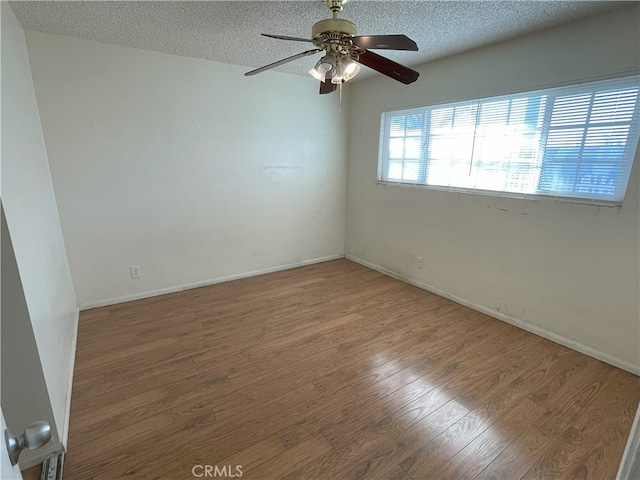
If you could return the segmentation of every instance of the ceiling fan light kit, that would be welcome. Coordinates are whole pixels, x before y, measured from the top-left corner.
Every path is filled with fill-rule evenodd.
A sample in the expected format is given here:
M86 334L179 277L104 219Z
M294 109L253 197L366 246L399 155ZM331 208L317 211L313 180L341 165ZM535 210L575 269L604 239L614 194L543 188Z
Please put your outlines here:
M336 74L331 78L331 83L336 84L340 84L345 82L356 76L360 70L360 66L354 61L348 57L343 57L339 62L336 70Z
M333 17L319 21L312 26L312 39L266 34L261 34L267 37L291 41L306 42L313 43L316 48L272 63L246 73L245 76L254 75L300 58L322 52L326 54L308 71L312 76L320 81L320 94L335 92L336 87L355 77L360 70L360 63L404 84L409 84L417 80L419 73L378 54L373 53L368 49L406 50L417 51L418 47L415 42L404 35L389 35L357 36L357 26L348 20L337 18L337 14L341 11L346 0L323 0L324 5L332 12Z
M325 82L327 78L331 79L336 73L337 67L337 61L335 57L329 54L327 54L319 60L313 68L308 72L314 77L322 82Z

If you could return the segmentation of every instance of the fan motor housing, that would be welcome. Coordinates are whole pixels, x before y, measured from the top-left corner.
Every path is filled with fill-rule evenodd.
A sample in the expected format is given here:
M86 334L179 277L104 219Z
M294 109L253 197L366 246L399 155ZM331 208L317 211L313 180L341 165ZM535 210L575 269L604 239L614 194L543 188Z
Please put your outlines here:
M356 35L356 25L350 21L338 18L332 18L328 19L322 20L313 25L312 30L312 38L316 38L323 34L341 34L347 37L352 37Z

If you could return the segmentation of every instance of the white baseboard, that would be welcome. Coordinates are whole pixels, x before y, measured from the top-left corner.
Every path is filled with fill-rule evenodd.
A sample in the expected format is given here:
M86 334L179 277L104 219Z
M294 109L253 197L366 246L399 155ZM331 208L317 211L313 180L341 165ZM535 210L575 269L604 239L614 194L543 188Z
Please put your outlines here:
M168 287L119 297L111 298L95 302L91 302L77 305L80 311L142 299L201 287L265 274L333 260L345 257L341 254L332 255L273 267L264 269L251 271L222 277L218 277L196 282Z
M393 271L378 265L376 265L349 254L345 254L345 258L382 273L458 303L502 321L518 327L559 344L617 367L636 375L640 375L640 366L636 365L573 340L537 326L508 316L502 313L485 306L474 303L409 277L401 275Z
M616 476L616 480L632 480L631 476L631 469L634 463L640 461L640 404L632 425L624 453L623 454L618 472Z

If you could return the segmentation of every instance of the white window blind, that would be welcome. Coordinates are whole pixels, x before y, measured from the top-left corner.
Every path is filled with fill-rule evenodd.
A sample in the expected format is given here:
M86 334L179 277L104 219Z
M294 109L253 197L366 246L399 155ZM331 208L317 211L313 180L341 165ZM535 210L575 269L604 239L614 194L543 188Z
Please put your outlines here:
M578 85L428 107L422 107L382 113L378 178L382 182L415 184L447 189L526 196L546 196L560 199L619 204L623 200L638 142L639 92L639 76L595 82Z

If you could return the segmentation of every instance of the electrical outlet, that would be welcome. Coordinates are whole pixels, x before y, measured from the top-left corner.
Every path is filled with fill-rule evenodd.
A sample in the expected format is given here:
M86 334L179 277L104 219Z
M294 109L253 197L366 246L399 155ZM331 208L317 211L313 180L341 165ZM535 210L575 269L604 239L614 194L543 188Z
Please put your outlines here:
M423 257L419 256L417 256L416 259L416 267L419 269L423 269L424 263L424 261Z
M131 279L132 278L140 278L141 276L141 270L139 265L132 265L134 266L130 266Z

